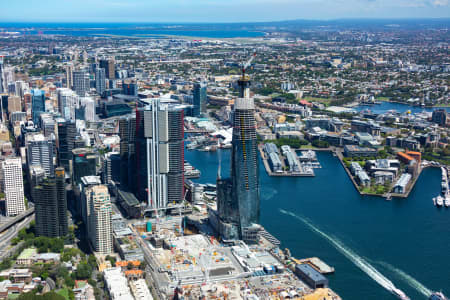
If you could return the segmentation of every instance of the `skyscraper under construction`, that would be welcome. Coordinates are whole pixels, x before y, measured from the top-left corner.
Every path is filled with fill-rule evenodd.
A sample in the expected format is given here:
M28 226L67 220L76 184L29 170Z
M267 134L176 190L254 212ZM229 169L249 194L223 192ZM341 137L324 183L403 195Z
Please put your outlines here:
M35 208L36 230L37 235L51 237L61 237L68 234L67 207L67 202L65 186L65 177L64 168L60 167L55 169L55 177L48 178L38 186L34 187L33 192L33 197L35 200Z
M250 83L248 77L244 75L239 81L240 91L240 98L235 100L233 114L233 132L231 162L231 178L221 179L220 174L217 183L218 212L219 222L219 230L223 239L242 239L249 242L256 241L258 232L262 227L258 225L260 213L259 180L257 149L255 110L254 101L249 95L249 87Z

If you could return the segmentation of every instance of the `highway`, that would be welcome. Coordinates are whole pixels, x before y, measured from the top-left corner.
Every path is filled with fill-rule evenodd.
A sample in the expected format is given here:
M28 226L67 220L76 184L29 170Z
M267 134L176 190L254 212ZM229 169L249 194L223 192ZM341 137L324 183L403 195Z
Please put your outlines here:
M13 225L13 227L9 227L9 229L0 236L0 260L1 260L10 255L14 252L16 247L13 247L9 248L11 240L15 237L16 237L19 231L24 228L28 227L28 226L33 219L34 221L34 214L31 214L33 215L27 217L20 222L20 223Z
M34 206L32 206L23 213L19 215L12 218L6 222L1 224L0 227L0 233L1 233L8 229L12 226L21 221L27 217L33 214L34 214Z

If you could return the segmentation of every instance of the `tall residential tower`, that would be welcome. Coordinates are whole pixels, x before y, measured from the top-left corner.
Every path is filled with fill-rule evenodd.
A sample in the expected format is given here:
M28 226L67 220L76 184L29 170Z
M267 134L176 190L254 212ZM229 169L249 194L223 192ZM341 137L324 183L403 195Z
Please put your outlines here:
M258 232L262 229L259 223L260 211L259 180L256 130L255 111L255 107L253 99L249 97L249 92L248 88L250 84L248 78L243 76L239 82L241 98L235 100L233 114L233 129L231 163L231 178L221 179L219 173L217 184L217 190L219 225L219 230L223 239L242 239L245 241L252 242L256 241Z

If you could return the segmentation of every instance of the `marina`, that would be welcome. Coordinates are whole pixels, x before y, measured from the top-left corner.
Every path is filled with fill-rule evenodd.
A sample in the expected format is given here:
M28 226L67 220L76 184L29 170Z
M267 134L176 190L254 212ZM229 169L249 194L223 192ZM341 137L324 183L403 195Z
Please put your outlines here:
M449 187L448 172L448 168L442 166L440 167L442 176L441 183L441 194L443 194L432 198L433 202L434 205L438 207L450 207L450 192Z

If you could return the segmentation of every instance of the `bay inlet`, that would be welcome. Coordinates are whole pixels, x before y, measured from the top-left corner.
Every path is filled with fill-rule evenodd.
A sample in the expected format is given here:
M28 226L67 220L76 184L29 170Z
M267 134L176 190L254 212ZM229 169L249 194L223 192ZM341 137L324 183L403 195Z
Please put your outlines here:
M316 256L336 268L335 275L329 276L331 288L337 292L343 299L397 299L380 282L386 283L390 282L413 299L426 299L430 291L441 290L446 294L450 294L449 280L450 276L450 209L438 209L433 206L431 199L440 189L440 170L434 168L424 169L408 198L386 201L377 197L361 196L354 188L338 159L327 152L317 152L322 168L316 170L316 176L307 178L291 177L269 177L260 161L261 209L261 224L282 242L282 247L290 249L293 256L300 258ZM219 158L219 152L185 151L185 159L201 171L202 177L194 181L204 183L215 183ZM222 172L224 176L229 174L230 158L230 151L221 151ZM346 250L340 249L325 236L330 237ZM303 216L312 227L298 218L290 216ZM354 255L362 265L358 265L349 253Z

